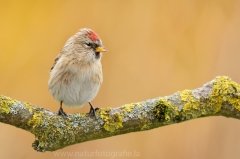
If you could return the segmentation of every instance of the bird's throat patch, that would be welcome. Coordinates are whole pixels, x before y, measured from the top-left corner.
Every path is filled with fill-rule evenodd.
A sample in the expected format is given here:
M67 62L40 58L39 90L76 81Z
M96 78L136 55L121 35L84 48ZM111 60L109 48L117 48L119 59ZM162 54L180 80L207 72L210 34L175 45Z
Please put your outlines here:
M101 53L99 52L95 52L95 58L98 59L101 57Z

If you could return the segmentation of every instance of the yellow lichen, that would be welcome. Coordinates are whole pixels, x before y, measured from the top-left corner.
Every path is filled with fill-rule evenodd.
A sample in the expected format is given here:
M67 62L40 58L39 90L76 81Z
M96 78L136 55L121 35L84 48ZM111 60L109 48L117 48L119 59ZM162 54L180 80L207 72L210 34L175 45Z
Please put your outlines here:
M120 107L122 108L122 109L129 113L131 112L134 107L134 104L132 103L130 104L126 104Z
M144 130L148 130L150 127L148 125L144 124L141 128L142 132Z
M43 124L43 120L42 120L44 116L44 113L42 112L36 113L38 112L34 113L32 119L29 120L27 124L30 126L34 127L33 128L42 124Z
M240 86L229 78L228 77L220 76L222 77L218 77L211 83L212 85L212 89L210 93L209 92L209 97L203 102L200 101L200 99L196 99L193 94L191 90L185 90L180 93L180 96L181 100L185 102L183 109L183 114L181 114L187 118L187 119L194 118L204 115L214 114L220 111L223 103L223 102L227 102L234 106L236 109L240 111L240 97L237 95L240 91Z
M99 113L101 118L105 120L103 121L108 120L109 116L109 114L108 114L111 110L111 108L107 108L109 107L100 109L100 112Z
M191 90L185 90L181 92L180 95L181 100L185 103L183 107L183 109L182 116L187 119L194 118L196 118L202 115L202 112L199 106L199 103L200 101L194 97Z
M212 104L216 104L216 111L214 112L218 112L221 108L222 102L228 102L232 105L238 110L240 111L240 97L237 95L236 94L240 92L240 86L229 78L224 76L220 77L217 77L215 81L213 83L213 90L210 96L215 100L212 100Z
M182 101L186 102L188 102L184 105L183 110L186 111L194 109L198 110L199 108L199 100L194 97L191 90L185 90L181 92L180 97Z
M118 129L123 127L122 124L122 119L119 113L114 113L116 114L110 115L109 113L111 110L111 108L102 108L99 113L100 113L100 117L105 121L104 126L104 128L105 130L110 132L114 132Z
M28 102L24 102L24 103L26 107L29 111L30 112L32 113L34 109L37 109L29 103Z
M131 111L132 111L134 107L134 103L130 103L132 104L126 104L120 107L121 109L120 115L123 116L129 113L131 113Z
M15 100L11 99L11 98L0 95L0 113L4 113L9 114L10 112L10 108L8 107L10 107L14 104Z
M115 113L117 114L114 114L112 118L110 119L112 120L105 121L104 128L106 131L113 132L118 129L123 127L122 124L122 119L119 113Z
M140 108L144 107L140 104L140 103L139 101L138 103L134 103Z
M165 119L166 121L170 121L170 116L169 115L165 115Z
M44 145L44 142L39 142L39 146L44 147L45 143Z
M155 108L153 111L155 117L160 121L170 121L171 119L169 115L171 111L172 114L172 110L175 111L175 110L171 104L169 103L164 99L161 99L156 103Z

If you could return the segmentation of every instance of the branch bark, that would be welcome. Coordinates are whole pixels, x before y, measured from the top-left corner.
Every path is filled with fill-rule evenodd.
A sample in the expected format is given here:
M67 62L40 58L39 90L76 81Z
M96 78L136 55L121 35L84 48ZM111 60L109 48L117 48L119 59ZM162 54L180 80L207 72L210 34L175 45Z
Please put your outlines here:
M138 131L142 131L189 120L202 117L211 116L222 116L240 119L240 86L229 78L222 76L221 77L217 77L213 80L194 90L183 90L169 96L152 99L141 102L128 104L115 108L102 108L96 112L98 119L96 119L88 114L82 113L69 114L65 117L59 116L55 113L43 108L24 102L19 101L0 95L0 122L12 125L30 132L35 135L36 139L32 145L35 150L43 152L46 151L54 151L70 145L87 141Z

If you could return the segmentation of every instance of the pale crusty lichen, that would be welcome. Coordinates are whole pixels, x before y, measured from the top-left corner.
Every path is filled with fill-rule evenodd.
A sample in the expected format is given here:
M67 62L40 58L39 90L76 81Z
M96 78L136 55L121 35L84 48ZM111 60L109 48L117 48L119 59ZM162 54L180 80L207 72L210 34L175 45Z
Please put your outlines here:
M151 99L146 101L134 103L126 104L120 107L119 106L120 114L121 118L122 116L122 121L125 122L127 122L129 120L136 119L145 120L153 120L154 118L153 114L151 113L154 108L154 105L156 101L158 101L157 97L156 99Z
M129 117L133 117L133 115L132 111L134 108L135 107L133 103L129 103L131 104L126 104L120 107L121 111L120 114L123 118L122 122L123 121L124 123L127 119L126 116L127 114L131 116Z

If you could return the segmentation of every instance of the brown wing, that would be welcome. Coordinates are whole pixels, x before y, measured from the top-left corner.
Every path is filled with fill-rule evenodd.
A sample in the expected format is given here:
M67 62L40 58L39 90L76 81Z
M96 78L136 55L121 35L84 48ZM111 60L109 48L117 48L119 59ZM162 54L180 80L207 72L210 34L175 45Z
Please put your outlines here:
M61 57L61 54L59 54L55 59L53 65L50 70L50 73L52 71L58 61Z

